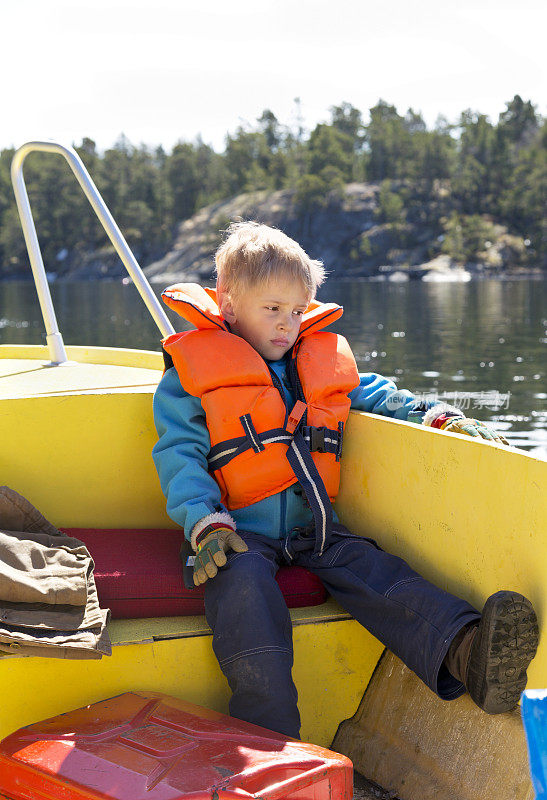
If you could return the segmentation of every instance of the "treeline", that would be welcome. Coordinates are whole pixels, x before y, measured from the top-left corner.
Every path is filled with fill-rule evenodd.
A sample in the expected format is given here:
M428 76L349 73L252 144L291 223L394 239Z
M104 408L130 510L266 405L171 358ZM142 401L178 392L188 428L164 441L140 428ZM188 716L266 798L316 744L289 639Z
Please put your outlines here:
M405 223L422 223L443 232L444 251L466 257L466 236L473 237L486 219L503 226L526 241L528 263L544 263L547 253L544 212L547 193L547 121L537 114L533 104L515 95L495 124L482 114L467 109L455 125L440 117L429 131L421 115L410 109L403 115L383 100L370 109L367 123L359 110L346 102L331 108L329 120L306 132L296 103L295 123L285 125L266 109L254 125L242 126L226 136L225 149L220 154L202 141L180 142L168 154L161 147L133 146L123 135L111 149L99 154L92 139L84 139L77 149L124 234L144 264L162 254L171 243L176 224L211 203L245 191L292 189L295 215L311 214L316 208L340 202L347 182L372 182L380 184L378 196L381 219L404 231ZM64 256L103 248L106 238L64 159L32 153L25 162L25 177L46 263L62 273ZM0 271L15 275L25 268L26 256L9 176L12 149L0 152Z

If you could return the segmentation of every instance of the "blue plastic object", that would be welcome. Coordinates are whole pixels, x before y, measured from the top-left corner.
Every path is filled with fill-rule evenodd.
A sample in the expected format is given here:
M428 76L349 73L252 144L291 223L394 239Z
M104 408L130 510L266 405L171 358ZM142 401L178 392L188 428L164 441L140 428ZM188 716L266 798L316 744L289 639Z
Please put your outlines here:
M532 780L534 789L536 793L536 800L547 800L547 690L528 690L522 694L522 712L528 747Z

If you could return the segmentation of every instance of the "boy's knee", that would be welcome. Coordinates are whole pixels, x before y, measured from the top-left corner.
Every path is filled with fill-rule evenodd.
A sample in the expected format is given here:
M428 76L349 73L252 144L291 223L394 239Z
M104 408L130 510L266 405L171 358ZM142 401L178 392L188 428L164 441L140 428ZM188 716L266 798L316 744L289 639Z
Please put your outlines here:
M243 553L231 558L228 567L219 571L218 575L206 584L205 605L207 619L213 631L213 648L223 669L243 656L254 658L279 658L292 660L292 626L289 612L281 591L275 579L276 566L257 553Z
M221 603L224 609L232 608L246 609L248 613L252 609L257 610L263 606L275 606L278 601L284 602L281 592L275 578L277 568L275 564L271 562L259 553L249 551L230 556L227 566L219 570L216 576L205 584L205 596L206 608L212 609L217 603Z
M238 591L246 587L251 589L269 585L274 582L277 569L276 565L259 553L252 551L248 551L244 553L235 553L229 558L226 566L222 571L223 592L230 589Z

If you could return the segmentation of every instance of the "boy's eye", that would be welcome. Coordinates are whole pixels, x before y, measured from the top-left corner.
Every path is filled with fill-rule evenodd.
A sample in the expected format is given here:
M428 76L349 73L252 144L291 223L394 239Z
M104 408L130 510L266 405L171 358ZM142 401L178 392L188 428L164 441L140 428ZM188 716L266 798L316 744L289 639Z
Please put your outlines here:
M266 306L265 309L269 311L276 312L280 311L279 310L279 306L276 305L272 306ZM294 310L292 313L297 316L302 316L304 312L304 310Z

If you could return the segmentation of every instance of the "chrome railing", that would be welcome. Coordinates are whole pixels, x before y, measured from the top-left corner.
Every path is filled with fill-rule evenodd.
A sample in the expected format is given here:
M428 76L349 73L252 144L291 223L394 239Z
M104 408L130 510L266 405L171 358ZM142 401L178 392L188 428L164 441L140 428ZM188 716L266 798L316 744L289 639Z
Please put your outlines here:
M23 163L29 153L35 151L56 153L64 156L76 177L103 227L131 277L163 336L171 334L174 330L120 230L103 200L81 159L73 148L51 141L33 141L25 144L18 149L14 155L11 167L11 175L20 218L46 330L46 339L49 349L52 365L58 366L68 362L63 339L58 327L31 209L23 175Z

